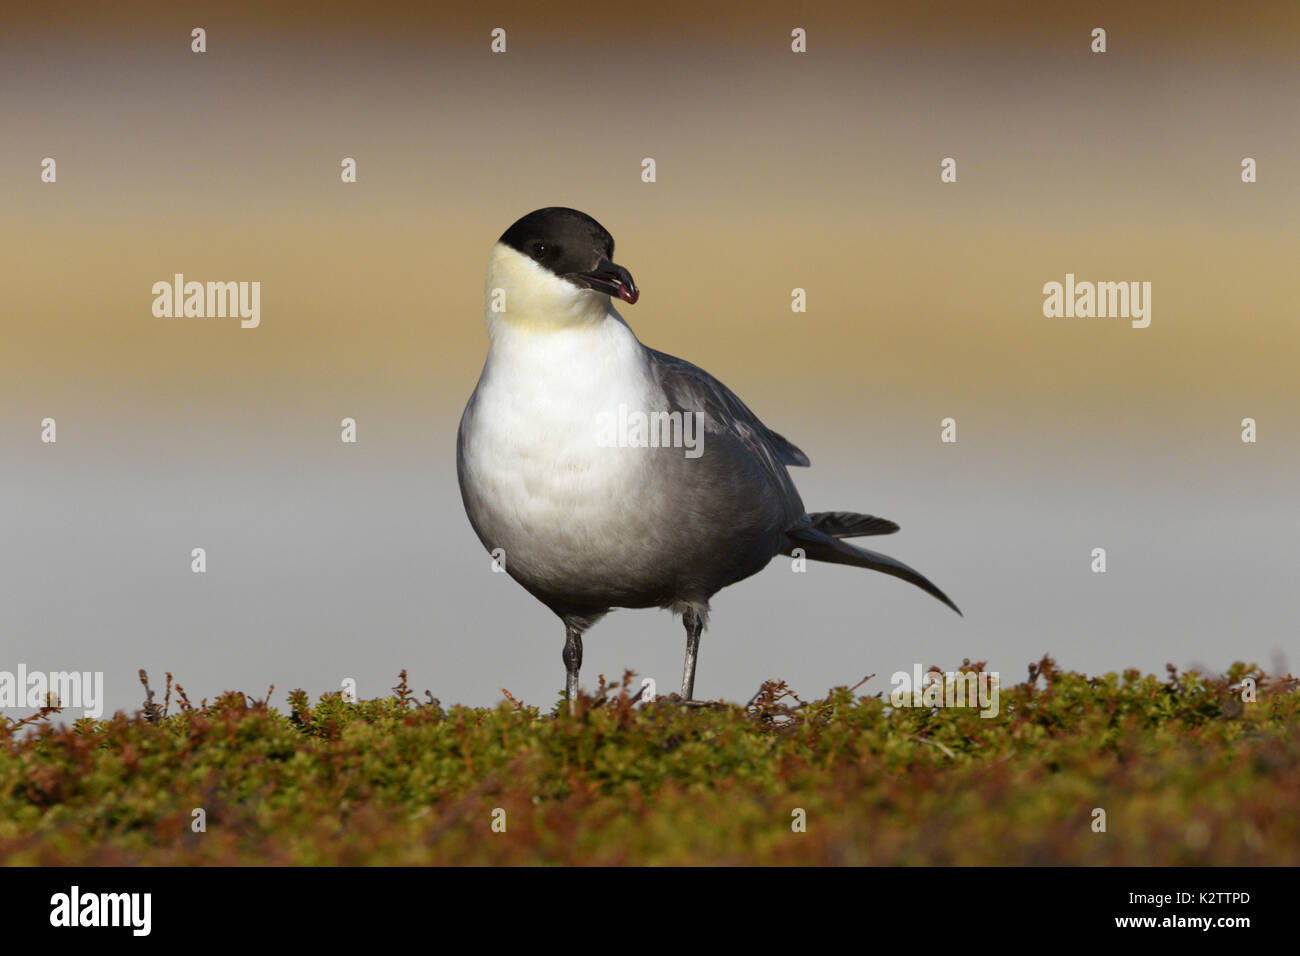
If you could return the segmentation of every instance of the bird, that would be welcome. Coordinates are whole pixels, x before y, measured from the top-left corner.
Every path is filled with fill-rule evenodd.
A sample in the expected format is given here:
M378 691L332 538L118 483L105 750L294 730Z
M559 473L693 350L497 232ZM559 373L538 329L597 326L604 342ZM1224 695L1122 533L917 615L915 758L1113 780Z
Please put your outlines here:
M804 452L765 424L728 388L699 366L641 344L613 303L636 304L641 291L628 270L614 261L614 238L596 219L576 209L555 206L534 210L513 223L490 249L485 286L485 317L490 344L482 372L463 412L457 435L457 475L465 511L476 536L510 576L564 623L565 694L572 712L578 697L584 634L614 608L664 608L680 615L687 633L680 701L692 704L699 647L714 594L756 573L780 554L869 569L909 581L960 614L958 606L922 574L894 558L848 543L851 538L895 533L900 525L887 519L848 511L807 512L788 470L811 464ZM685 447L694 422L698 448ZM648 441L646 420L660 426Z

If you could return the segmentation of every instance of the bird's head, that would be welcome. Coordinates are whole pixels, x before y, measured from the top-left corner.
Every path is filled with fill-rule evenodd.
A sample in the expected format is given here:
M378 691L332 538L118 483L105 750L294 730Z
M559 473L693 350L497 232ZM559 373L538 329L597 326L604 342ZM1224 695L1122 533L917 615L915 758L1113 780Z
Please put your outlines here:
M485 308L490 321L496 316L512 325L542 329L600 321L610 310L612 295L631 305L637 301L640 292L628 270L612 261L615 240L595 219L579 211L563 207L546 207L522 217L506 230L493 248L488 267L485 292Z

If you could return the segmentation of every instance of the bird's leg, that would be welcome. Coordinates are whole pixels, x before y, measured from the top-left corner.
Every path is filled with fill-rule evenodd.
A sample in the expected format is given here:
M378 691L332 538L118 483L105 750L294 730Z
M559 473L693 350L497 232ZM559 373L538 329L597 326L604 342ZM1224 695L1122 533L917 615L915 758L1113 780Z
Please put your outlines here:
M563 653L563 659L566 670L566 693L570 714L575 712L577 699L579 691L579 672L582 661L582 631L574 625L566 622L566 638Z
M701 633L704 625L703 618L691 608L687 608L683 613L683 620L687 633L686 649L683 674L681 695L684 702L692 700L696 665Z

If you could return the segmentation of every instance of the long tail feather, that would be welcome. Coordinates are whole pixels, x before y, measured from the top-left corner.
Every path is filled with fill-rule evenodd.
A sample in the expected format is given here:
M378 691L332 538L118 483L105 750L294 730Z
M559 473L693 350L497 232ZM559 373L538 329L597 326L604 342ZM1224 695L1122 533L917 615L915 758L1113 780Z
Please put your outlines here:
M920 588L945 604L960 615L964 616L955 603L923 575L901 562L886 555L852 545L830 535L816 527L805 527L786 532L792 543L782 553L789 554L794 547L801 547L807 556L814 560L866 568L900 578Z

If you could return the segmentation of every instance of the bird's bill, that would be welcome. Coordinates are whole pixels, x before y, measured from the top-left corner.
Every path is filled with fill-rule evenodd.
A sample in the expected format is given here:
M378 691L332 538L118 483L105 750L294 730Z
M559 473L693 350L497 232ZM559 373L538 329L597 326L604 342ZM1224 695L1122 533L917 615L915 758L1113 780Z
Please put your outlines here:
M635 304L639 297L639 290L628 270L606 259L602 259L592 272L570 273L564 277L581 286L603 292L612 296L616 295L629 304Z

